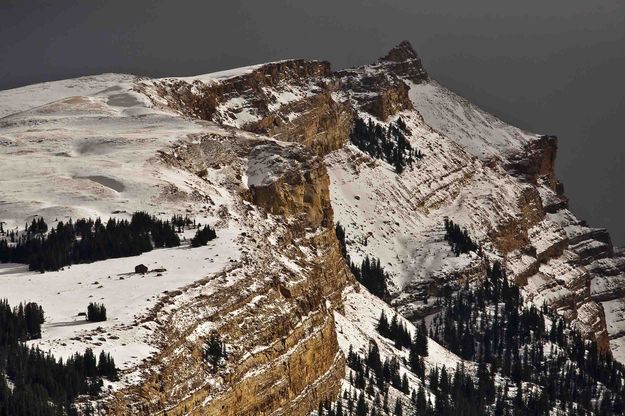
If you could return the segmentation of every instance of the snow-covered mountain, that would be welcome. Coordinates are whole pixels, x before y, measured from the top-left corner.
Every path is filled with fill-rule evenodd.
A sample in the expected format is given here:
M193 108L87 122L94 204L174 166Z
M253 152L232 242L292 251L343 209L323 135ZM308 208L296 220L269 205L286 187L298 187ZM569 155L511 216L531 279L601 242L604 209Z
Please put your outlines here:
M413 371L407 351L376 331L381 312L397 318L412 334L423 317L429 322L443 306L435 301L443 287L481 286L489 264L500 260L512 281L519 285L526 305L544 305L621 363L625 363L625 252L613 247L607 230L591 228L567 209L567 200L554 174L557 138L522 131L485 112L430 78L410 44L403 42L373 64L335 72L324 61L286 60L199 76L152 79L116 73L41 84L0 92L0 216L4 236L41 216L51 226L77 218L127 219L138 210L166 219L178 214L216 228L218 237L202 247L190 248L193 228L181 232L182 246L160 249L134 256L68 266L43 274L16 263L0 264L0 296L13 304L32 301L42 306L46 317L41 338L28 343L65 359L87 347L111 353L121 371L120 381L108 381L99 397L79 400L78 410L86 412L89 405L102 414L309 415L322 401L351 396L355 390L345 358L351 353L366 355L374 342L382 358L396 358L410 385L421 387L430 401L437 401L432 385ZM388 134L399 127L410 146L404 162L397 146L392 160L358 146L352 133L358 118ZM342 253L334 228L337 222L345 229L346 254L356 266L366 257L378 259L388 275L386 300L372 295L356 280ZM477 365L428 338L427 370L460 366L477 375ZM445 237L445 218L464 228L481 249L454 255ZM206 363L204 345L215 333L223 340L228 357L216 368ZM109 320L89 323L79 314L93 300L107 305ZM415 401L398 389L391 389L392 401L419 412ZM139 263L153 270L145 274L133 273ZM365 400L375 408L374 394Z

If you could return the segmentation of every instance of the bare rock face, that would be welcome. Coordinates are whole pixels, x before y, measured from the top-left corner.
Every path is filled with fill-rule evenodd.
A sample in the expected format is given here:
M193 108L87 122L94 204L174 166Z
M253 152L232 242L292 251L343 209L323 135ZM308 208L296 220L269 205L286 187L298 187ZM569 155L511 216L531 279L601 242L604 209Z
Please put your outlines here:
M403 77L417 83L425 82L429 80L429 76L423 67L421 60L408 41L403 41L393 48L383 57L378 60L378 62L384 65L391 72L401 77Z
M272 214L290 217L299 216L305 219L304 225L312 228L323 227L332 227L332 210L328 194L329 178L322 160L310 153L303 152L305 157L296 153L302 149L285 148L277 143L268 143L253 149L249 156L249 164L248 177L252 201Z
M558 181L555 176L555 162L557 151L557 136L543 135L537 140L532 141L527 144L523 152L512 157L507 166L512 171L526 176L532 183L545 183L553 192L557 190Z
M413 110L413 105L409 97L409 87L404 80L410 81L418 84L429 80L429 76L423 67L419 58L409 42L404 41L390 50L385 56L379 59L377 63L358 68L344 70L336 73L341 82L343 90L349 91L350 97L356 101L359 108L384 121L402 110Z
M332 94L339 86L332 77L329 62L292 60L262 65L248 72L223 79L167 79L138 87L157 103L164 100L167 107L189 116L275 137L279 140L300 143L322 155L339 148L343 145L351 129L353 112L350 105L336 100Z
M343 89L348 90L351 98L355 100L359 108L384 121L393 115L403 110L412 110L413 106L408 95L409 88L405 82L392 72L387 71L384 64L379 64L340 71L335 75L340 79Z
M302 144L320 155L324 155L343 146L348 138L352 127L353 111L350 105L338 102L333 99L329 89L322 92L286 105L281 108L279 112L273 113L246 127L250 131L266 134L282 141L294 141ZM286 122L284 115L291 115L286 117Z
M298 60L289 60L280 62L265 64L249 72L223 79L203 81L195 80L191 81L184 79L167 79L155 82L154 86L158 95L166 101L168 106L184 114L205 120L226 122L229 114L217 114L218 106L232 99L241 99L246 98L250 100L250 105L262 115L270 112L269 106L277 99L267 89L278 87L282 84L301 85L317 78L330 75L330 66L328 62Z
M523 248L536 251L535 247L528 248L530 245L529 230L544 219L544 214L540 197L535 188L527 186L523 187L519 196L516 201L516 211L518 215L510 216L496 227L489 231L489 236L496 248L503 253L508 253Z
M340 253L333 225L333 216L328 193L328 177L320 158L300 146L242 136L224 137L202 136L161 155L163 162L176 168L197 172L203 166L218 166L226 160L230 171L228 188L240 192L241 203L237 212L230 212L246 230L240 238L250 252L220 276L198 282L181 296L174 295L152 312L159 325L161 344L158 353L144 369L146 382L119 392L108 405L109 414L152 414L164 411L169 415L220 415L237 416L267 414L305 416L317 407L320 401L337 397L345 370L345 361L337 342L333 311L342 308L342 291L353 279ZM203 351L207 326L222 338L227 347L227 358L216 367L205 359ZM213 291L214 280L236 282L224 290ZM241 188L241 180L249 185L249 192Z

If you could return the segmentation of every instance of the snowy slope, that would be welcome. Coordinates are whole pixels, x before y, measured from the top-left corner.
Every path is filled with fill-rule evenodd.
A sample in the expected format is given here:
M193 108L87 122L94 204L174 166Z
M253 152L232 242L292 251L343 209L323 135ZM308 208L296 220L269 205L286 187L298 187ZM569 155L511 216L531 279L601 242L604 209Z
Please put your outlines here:
M409 138L414 148L421 150L426 155L401 175L397 175L389 164L371 158L350 145L326 157L331 178L331 194L336 218L346 229L350 254L357 262L365 255L372 255L383 260L383 266L390 271L396 285L399 290L415 279L419 280L451 275L464 269L472 263L470 256L454 257L443 237L443 218L447 217L466 227L478 241L487 240L487 232L516 214L518 201L524 190L524 186L516 182L503 171L486 166L449 139L433 131L413 113L405 112L401 114L412 133Z
M418 84L407 81L410 86L410 97L416 110L422 115L426 123L456 142L471 154L482 159L493 157L500 157L523 150L523 146L538 136L507 124L434 81Z
M393 304L407 317L420 316L431 311L432 307L423 302L427 294L433 295L440 283L462 276L479 277L481 259L466 254L455 258L444 240L442 222L445 217L466 228L473 239L480 243L489 259L503 259L508 271L524 288L527 299L539 304L546 302L572 321L585 334L594 334L606 349L609 343L616 351L622 350L625 329L616 297L622 296L623 258L621 254L613 255L609 235L602 230L589 228L566 209L566 199L554 192L553 160L549 160L551 149L542 149L523 160L529 152L528 148L540 148L542 138L509 125L482 110L433 81L416 83L403 79L410 87L409 96L415 111L405 110L390 118L389 123L400 117L409 125L411 146L423 152L424 157L398 176L387 163L371 158L350 144L326 157L331 179L331 194L336 218L346 230L348 253L357 263L366 255L378 258L392 279ZM511 160L527 169L543 169L531 178L510 165ZM341 93L349 99L350 89ZM353 73L367 73L366 67ZM371 115L361 114L365 120Z
M118 388L141 382L149 374L159 374L159 363L149 360L160 354L188 383L185 400L202 388L208 388L207 402L228 386L228 375L199 373L194 355L201 355L197 342L224 323L242 342L227 346L244 364L237 377L253 379L276 363L272 360L253 366L283 347L285 335L302 330L306 335L284 353L285 360L316 333L300 326L312 316L295 315L291 291L311 291L304 283L314 275L311 259L323 256L315 229L297 219L273 215L253 203L256 191L273 187L295 210L321 203L308 199L312 193L303 175L312 153L303 154L300 146L274 139L297 141L308 129L323 138L325 128L344 133L336 119L357 115L387 126L401 117L409 128L408 141L424 155L399 176L387 162L371 158L350 143L328 154L321 152L329 175L331 206L322 208L346 229L348 255L356 264L366 256L378 257L391 278L391 307L356 284L343 290L343 306L324 298L323 309L338 308L327 316L325 324L334 318L340 349L365 352L372 341L379 343L382 356L408 357L374 329L382 309L389 317L397 311L414 321L438 308L424 300L446 281L482 276L484 262L475 252L455 256L444 238L444 217L462 226L480 244L489 259L503 259L511 278L523 285L524 299L537 305L550 304L586 333L602 334L618 359L625 360L625 308L621 288L625 286L625 254L613 248L605 231L589 228L561 205L562 198L542 180L532 182L506 170L506 163L539 137L506 124L433 81L415 83L406 78L408 102L401 102L397 76L387 72L395 64L387 62L361 68L338 76L316 62L283 61L196 76L143 79L128 75L110 74L53 82L0 92L0 221L11 230L40 215L50 224L81 217L124 218L141 209L165 219L177 213L216 227L218 239L203 248L190 249L187 242L194 232L187 229L182 247L156 250L140 256L72 266L58 272L38 274L18 265L0 265L0 294L12 304L35 300L47 312L41 340L31 342L64 358L87 347L109 350L124 373ZM376 99L376 85L357 85L380 79L402 106L384 122L366 113L362 104ZM453 367L463 361L430 339L427 367ZM110 320L91 324L78 315L92 301L105 303ZM286 76L276 72L276 82L257 82L266 66L284 63ZM252 133L293 123L303 128L283 131L272 139ZM287 331L274 340L254 320L280 321L274 329ZM188 111L196 104L214 110L209 119ZM131 272L139 262L158 270L140 276ZM319 168L316 186L326 186L325 170ZM182 97L188 107L176 106L179 90L191 95ZM305 237L295 238L291 225L301 226ZM172 333L177 344L163 345ZM410 373L411 385L423 384Z
M189 83L193 83L197 81L208 84L215 83L236 77L248 74L266 65L274 63L285 62L284 60L282 61L277 61L235 68L204 74L190 76L170 77L155 79L155 81L176 80L184 81Z
M0 283L3 295L14 305L20 302L36 302L43 307L46 314L42 339L30 342L45 351L52 351L56 357L66 358L75 352L90 347L97 351L102 348L113 355L119 368L126 369L148 357L156 348L150 337L151 322L143 323L152 309L161 298L202 278L208 277L222 270L232 262L238 260L240 248L236 241L240 229L233 228L219 230L219 239L213 241L206 247L192 248L187 243L177 248L159 249L137 256L69 266L58 272L37 273L28 271L27 266L10 264L0 265ZM87 322L84 316L77 316L81 312L86 312L86 307L91 302L103 303L107 309L107 322ZM133 273L136 264L145 264L151 271L144 275ZM187 237L191 237L193 233L187 231Z
M66 98L5 117L0 123L0 163L3 167L1 217L12 229L34 215L41 215L50 220L66 220L70 217L105 217L112 212L131 212L142 210L172 212L186 209L182 204L196 205L201 202L191 197L193 183L199 179L188 173L173 170L157 161L157 153L179 140L192 140L191 135L202 132L221 131L150 108L147 98L132 91L126 79L120 84L117 77L105 76L97 81L97 88L91 86L86 90L99 89L92 95ZM84 80L78 79L74 88L69 81L62 82L63 89L82 88ZM169 194L173 191L177 194L176 198ZM107 85L105 91L98 90ZM36 96L34 103L41 98Z
M175 156L176 151L198 142L197 136L227 134L217 126L180 118L170 112L153 109L149 99L133 91L135 76L106 74L56 82L0 92L2 113L7 115L0 120L0 163L2 167L0 216L5 230L19 229L34 216L42 216L51 227L60 221L86 217L106 219L110 217L127 218L135 211L143 210L167 220L174 214L188 215L197 222L216 226L219 238L206 247L191 249L187 243L196 231L187 229L182 247L156 250L138 256L70 266L58 272L39 273L28 271L26 265L0 264L0 295L14 305L20 302L35 301L43 307L46 315L42 339L31 342L59 357L67 357L88 347L109 351L125 374L119 386L138 381L132 373L159 348L153 336L158 327L153 315L167 301L183 293L186 287L231 267L239 259L241 226L218 214L218 209L227 211L237 199L223 184L231 182L228 168L208 168L202 177L165 162L161 155ZM89 323L80 315L91 301L104 303L108 312L107 322ZM134 266L141 263L161 271L140 275L134 274Z
M40 83L8 90L0 91L0 119L9 115L17 113L55 101L74 96L88 96L124 83L126 85L139 78L133 75L111 73L50 82Z

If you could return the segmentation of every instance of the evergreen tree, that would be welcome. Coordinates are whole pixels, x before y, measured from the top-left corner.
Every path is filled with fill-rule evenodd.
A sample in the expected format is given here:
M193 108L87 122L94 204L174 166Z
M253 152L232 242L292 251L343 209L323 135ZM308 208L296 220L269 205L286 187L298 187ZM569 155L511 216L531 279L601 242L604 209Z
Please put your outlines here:
M390 334L389 325L387 318L384 312L384 310L382 310L378 323L377 329L380 334L385 337L389 337Z
M396 416L403 416L403 406L400 398L399 397L396 401L393 414Z
M204 359L211 365L213 369L217 369L222 359L227 357L226 349L225 345L221 339L217 334L211 334L208 338L206 343L204 347Z
M335 227L335 231L339 244L340 251L343 258L346 259L348 258L347 254L346 239L346 235L345 230L340 223L337 223Z
M107 320L106 310L105 305L91 302L88 306L87 311L87 320L93 322L99 322Z
M358 416L367 416L368 412L368 406L365 400L363 393L361 392L358 397L357 404L356 402L355 415Z
M207 242L216 238L216 234L215 230L208 225L207 225L202 228L198 229L195 235L191 241L191 247L199 247L207 244Z

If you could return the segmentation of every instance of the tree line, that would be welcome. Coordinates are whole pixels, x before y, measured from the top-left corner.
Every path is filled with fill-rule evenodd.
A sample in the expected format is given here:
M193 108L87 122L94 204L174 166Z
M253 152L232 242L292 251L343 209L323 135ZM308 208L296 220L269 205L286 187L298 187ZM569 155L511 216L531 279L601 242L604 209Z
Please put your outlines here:
M180 246L180 240L171 222L161 220L144 212L135 212L130 221L111 218L105 223L98 219L80 219L75 222L70 221L66 223L60 222L46 234L41 233L47 226L37 225L36 233L28 231L20 236L0 240L0 262L12 262L28 264L30 270L47 271L55 271L67 265L92 262L106 259L138 255L156 248Z

